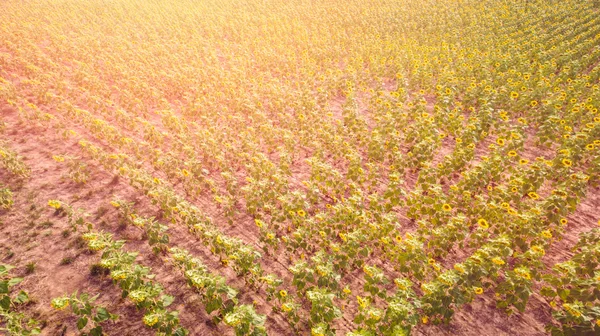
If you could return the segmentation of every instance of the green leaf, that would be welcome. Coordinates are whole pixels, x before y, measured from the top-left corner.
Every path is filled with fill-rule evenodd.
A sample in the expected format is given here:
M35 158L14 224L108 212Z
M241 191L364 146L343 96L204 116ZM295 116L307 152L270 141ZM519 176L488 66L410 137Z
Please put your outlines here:
M0 281L0 294L5 294L9 293L9 288L8 281Z
M20 291L13 301L13 302L17 304L21 304L25 303L29 301L29 297L27 293L24 291Z
M568 296L569 298L570 290L566 289L562 289L558 291L559 298L560 297L563 301L567 301Z
M5 310L9 310L11 302L10 297L9 299L8 295L2 295L4 296L0 297L0 309Z
M102 327L100 326L98 326L90 330L89 335L90 336L102 336Z
M543 287L540 291L540 294L546 297L552 298L556 296L558 294L551 288L547 287Z
M23 278L13 278L8 281L8 286L11 287L16 285L23 281Z
M97 313L94 321L101 322L108 320L111 316L109 312L104 308L103 307L99 307L98 309L97 307Z
M173 296L165 295L162 298L163 307L167 307L173 303L174 299L174 297Z
M88 322L88 318L86 317L82 317L77 320L77 326L78 330L82 330L86 326Z

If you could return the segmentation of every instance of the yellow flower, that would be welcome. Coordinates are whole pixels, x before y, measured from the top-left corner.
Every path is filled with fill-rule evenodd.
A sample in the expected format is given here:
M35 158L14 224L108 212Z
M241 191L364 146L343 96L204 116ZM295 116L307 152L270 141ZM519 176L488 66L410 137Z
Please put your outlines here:
M61 202L57 200L49 200L48 203L49 206L55 209L59 209L61 206Z
M525 159L521 159L519 162L520 165L525 165L529 163L529 160Z
M92 232L89 232L82 235L82 239L86 241L90 241L98 238L98 236L97 234Z
M357 302L360 308L363 309L367 307L368 303L369 302L365 299L359 296L356 296Z
M512 150L508 152L508 156L511 157L515 157L517 156L517 152L513 150Z
M157 314L148 314L143 317L143 320L144 324L150 327L154 326L157 322L158 322L159 318Z
M63 297L59 298L56 298L51 301L51 307L55 309L60 310L65 309L69 304L69 298Z
M463 265L461 264L454 264L453 268L457 271L462 274L465 273L465 270Z
M531 199L535 200L539 199L539 195L537 193L533 192L529 192L528 195Z
M323 231L319 231L319 235L324 238L326 237L326 233Z
M262 228L264 224L260 219L255 219L255 223L257 227Z
M452 207L448 204L444 204L442 207L443 210L447 212L451 211L452 209Z
M515 273L521 277L527 280L530 280L531 278L531 276L529 272L525 269L521 268L517 268L516 270L515 268Z
M506 263L500 258L496 257L492 259L492 262L497 265L503 265Z
M572 165L572 161L568 159L564 159L563 158L562 163L565 167L571 167Z
M542 247L535 245L531 247L531 250L536 253L543 255L545 255L545 251Z
M510 93L510 97L513 99L517 99L519 97L519 93L515 91L513 91Z
M483 229L487 229L489 228L489 224L488 223L485 219L482 218L478 220L478 226L482 228Z
M110 203L113 207L118 208L120 207L120 203L116 201L110 201Z
M186 177L190 175L190 172L188 170L184 169L183 168L181 172L182 174L182 175L186 176Z
M423 324L427 324L428 322L428 318L427 316L423 316L421 319L421 320Z
M57 162L64 162L65 160L65 158L63 156L55 155L51 157Z
M285 312L289 312L293 309L291 305L287 303L285 303L281 305L281 309Z
M351 290L346 286L343 290L343 293L347 295L350 295L351 294Z
M504 146L505 142L506 141L502 138L498 138L496 141L496 143L500 146Z
M116 270L112 272L111 273L110 275L113 280L122 280L126 278L127 278L127 274L125 271L121 270Z
M552 233L548 230L544 230L543 232L542 230L541 236L544 238L548 239L552 238Z
M306 216L306 212L303 210L298 210L297 213L300 217L304 217Z
M136 303L140 303L144 301L145 300L147 296L145 291L140 290L136 290L129 293L129 298Z
M474 287L474 292L478 295L484 294L482 293L484 292L483 288L479 287Z
M590 143L591 144L587 144L586 147L587 150L593 150L595 147L595 145Z
M276 236L272 233L267 233L266 237L268 241L269 240L273 240L275 237Z
M283 298L287 297L288 294L286 290L280 290L279 293L279 295Z
M531 107L536 107L538 104L538 102L534 100L530 102Z
M377 321L381 318L381 312L377 310L372 310L368 312L369 318L369 319Z

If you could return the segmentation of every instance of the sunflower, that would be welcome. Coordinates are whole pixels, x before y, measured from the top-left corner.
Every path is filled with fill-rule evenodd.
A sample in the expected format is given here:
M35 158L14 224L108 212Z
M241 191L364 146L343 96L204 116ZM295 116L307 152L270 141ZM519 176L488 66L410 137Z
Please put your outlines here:
M448 204L446 203L445 205L444 203L442 207L443 211L448 212L452 210L452 207Z
M287 297L288 294L286 290L280 290L279 293L280 297L284 298Z
M515 91L513 91L510 93L510 97L513 99L517 99L519 97L519 93Z
M496 141L496 143L500 146L504 146L505 144L505 140L502 138L498 138Z
M529 192L528 195L531 199L535 200L539 199L539 195L537 193L533 192Z
M497 265L503 265L505 264L504 260L503 260L500 258L496 257L492 259L492 262Z
M545 255L545 251L541 246L535 245L531 247L531 250L536 253L538 254Z
M144 324L150 327L154 326L157 322L158 324L159 316L156 314L148 314L143 317L143 320Z
M568 159L564 159L561 161L564 166L567 167L571 167L572 165L572 161Z
M60 201L54 200L49 200L48 203L49 206L55 209L59 209L61 206L61 205Z
M475 294L479 295L483 294L484 291L483 288L479 287L474 287L474 290Z
M517 152L513 150L510 151L506 154L510 157L515 157L517 156Z
M456 271L462 274L466 272L464 267L463 265L459 263L460 264L455 264L453 267Z
M61 298L56 298L51 301L51 304L52 308L59 310L61 310L65 308L69 305L69 299L65 297Z
M488 223L485 219L481 218L482 219L479 219L477 223L479 227L483 229L487 229L489 228L489 224Z

